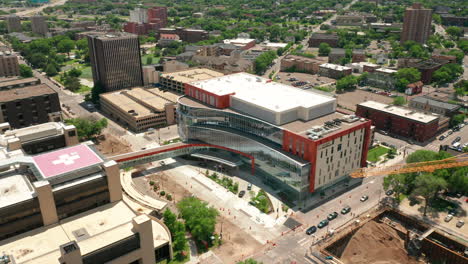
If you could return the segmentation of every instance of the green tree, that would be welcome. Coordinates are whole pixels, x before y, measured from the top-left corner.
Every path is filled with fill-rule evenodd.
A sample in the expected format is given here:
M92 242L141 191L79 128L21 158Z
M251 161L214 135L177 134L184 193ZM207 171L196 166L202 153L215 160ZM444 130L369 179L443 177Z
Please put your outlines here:
M76 77L75 76L67 75L64 79L64 84L65 88L73 92L75 92L79 90L81 86L80 80Z
M453 127L454 127L464 122L465 116L464 114L458 114L453 116L452 116L450 120L450 126Z
M437 14L433 14L432 17L435 23L437 24L441 24L442 22L441 16Z
M250 258L248 259L247 259L244 261L237 262L237 264L263 264L263 262L259 262L251 258Z
M401 106L405 104L406 104L406 100L405 97L401 96L398 96L394 98L393 103L394 105Z
M448 182L448 189L453 192L459 192L463 194L468 194L468 176L467 178L468 172L468 167L462 167L458 169L453 173L449 175L447 182Z
M99 82L95 82L93 87L91 91L91 101L96 104L99 104L100 100L100 94L105 92L105 90L102 84L98 81Z
M168 228L171 232L171 233L175 233L175 224L177 221L177 217L170 209L166 209L163 214L163 221L164 223Z
M456 58L457 63L462 64L463 62L464 57L464 53L460 50L456 49L451 49L450 51L445 54L450 55L457 57Z
M402 68L395 73L396 85L399 91L403 91L406 89L407 85L418 81L421 79L421 74L417 69L413 68Z
M454 85L456 92L456 94L462 96L468 94L468 80L461 80L461 81L457 83Z
M70 57L70 51L74 49L75 45L75 43L73 40L69 39L64 39L59 42L58 41L57 47L57 51L63 53L67 53L68 57Z
M446 28L446 33L450 35L452 38L457 39L461 36L463 35L463 29L459 27L455 26L450 26Z
M392 174L385 177L384 178L383 184L384 190L388 190L390 189L394 191L395 192L395 196L397 201L400 202L400 194L405 193L406 191L406 186L407 174Z
M173 247L176 252L178 252L182 251L186 248L187 242L187 240L185 234L185 226L182 222L178 221L176 221L174 225L173 243Z
M49 76L54 76L58 74L56 67L53 63L49 63L45 68L45 70L44 70L48 77Z
M337 92L341 92L354 89L355 88L357 83L358 83L358 79L356 76L352 75L348 75L340 79L336 82L336 88Z
M82 71L76 68L71 69L69 72L68 70L68 75L73 77L77 77L77 78L81 76L82 72Z
M434 72L433 77L433 81L438 84L445 84L451 82L463 74L463 70L464 71L462 66L454 63L450 63L443 66L441 68Z
M439 191L443 190L443 189L447 188L447 182L443 178L435 176L434 174L427 173L423 173L416 177L415 182L415 188L413 194L422 196L425 200L425 203L423 211L423 215L426 216L427 208L430 202L431 198L435 197Z
M277 58L277 53L274 51L268 51L263 53L256 58L254 62L255 68L255 73L260 75L264 73L269 65L272 63L275 58Z
M148 58L147 56L146 63L148 65L152 64L153 60L153 59L150 55Z
M73 119L68 119L64 121L66 122L64 123L73 125L77 128L78 135L81 141L85 141L90 139L100 134L101 134L102 129L106 128L108 124L108 122L106 118L102 118L101 120L96 121L87 119L79 118L75 118Z
M208 206L208 204L194 197L188 197L181 200L177 205L178 209L188 228L192 234L195 239L202 241L211 242L211 237L215 230L216 218L218 216L218 212L213 208Z
M319 47L319 51L318 51L320 56L328 56L331 50L331 48L329 44L327 43L320 43Z
M33 75L32 69L28 66L24 64L20 64L19 67L20 72L20 76L24 78L30 77L34 76Z

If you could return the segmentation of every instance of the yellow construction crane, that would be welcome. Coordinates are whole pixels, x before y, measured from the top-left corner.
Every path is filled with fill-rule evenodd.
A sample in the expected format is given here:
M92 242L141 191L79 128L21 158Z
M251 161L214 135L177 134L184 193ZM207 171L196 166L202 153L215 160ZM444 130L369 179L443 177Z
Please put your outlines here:
M415 172L432 172L436 170L449 168L460 167L468 166L468 154L462 154L457 156L441 160L423 162L399 164L386 166L373 167L365 168L361 168L351 173L350 176L353 178L363 178L373 176L392 174L408 173Z

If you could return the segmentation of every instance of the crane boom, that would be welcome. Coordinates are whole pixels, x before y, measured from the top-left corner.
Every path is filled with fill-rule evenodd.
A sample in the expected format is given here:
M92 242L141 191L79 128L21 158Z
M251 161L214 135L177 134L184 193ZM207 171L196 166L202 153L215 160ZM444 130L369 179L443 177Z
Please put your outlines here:
M381 175L392 174L408 173L415 172L432 172L436 170L449 168L460 167L468 166L468 155L462 154L457 156L441 160L421 162L402 164L398 164L387 166L374 167L366 168L361 168L351 173L350 176L353 178L362 178Z

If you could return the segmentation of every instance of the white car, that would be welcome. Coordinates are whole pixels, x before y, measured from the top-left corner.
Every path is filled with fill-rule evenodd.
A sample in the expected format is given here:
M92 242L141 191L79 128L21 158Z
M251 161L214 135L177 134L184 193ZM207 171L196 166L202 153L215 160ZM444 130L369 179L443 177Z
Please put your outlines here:
M458 220L456 224L456 227L460 228L464 225L464 221L462 220Z
M453 215L452 214L448 214L445 218L444 220L445 222L449 222L453 219Z
M368 200L369 197L367 195L363 195L360 199L361 202L366 202L364 201Z

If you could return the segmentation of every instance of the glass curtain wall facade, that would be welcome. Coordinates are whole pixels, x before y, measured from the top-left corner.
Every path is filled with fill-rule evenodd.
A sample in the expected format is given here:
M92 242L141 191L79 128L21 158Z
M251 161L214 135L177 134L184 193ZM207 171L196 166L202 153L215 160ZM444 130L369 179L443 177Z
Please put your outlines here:
M179 134L184 142L199 141L206 143L225 147L237 150L255 157L255 176L260 178L264 183L284 194L290 201L302 199L308 191L309 185L310 163L282 150L283 130L273 125L251 117L227 111L195 107L179 102L177 111L179 120ZM240 156L244 163L250 164L250 159Z

